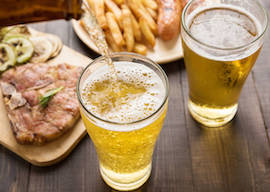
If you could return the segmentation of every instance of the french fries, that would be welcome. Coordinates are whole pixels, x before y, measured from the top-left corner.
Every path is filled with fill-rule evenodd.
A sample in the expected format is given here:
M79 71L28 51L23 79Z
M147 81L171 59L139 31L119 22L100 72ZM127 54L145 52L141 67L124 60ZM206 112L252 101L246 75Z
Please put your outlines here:
M88 4L97 18L98 22L104 31L107 43L108 43L111 49L115 52L123 51L134 52L139 54L146 55L148 49L151 49L155 46L157 33L157 27L158 5L155 0L85 0Z
M122 34L118 25L114 17L113 13L109 12L107 12L106 15L107 20L109 29L115 42L119 47L123 46L124 42L124 40Z
M122 47L119 47L115 42L112 36L112 35L109 31L105 31L105 34L106 40L114 52L118 52L122 51Z
M138 23L135 17L130 10L127 5L124 4L121 6L122 10L127 9L130 13L132 25L132 27L135 38L136 41L140 42L142 38L141 39L142 34L141 36L141 31Z
M141 2L142 1L134 0L127 0L127 2L129 6L132 10L133 11L137 18L141 18L141 17L145 19L145 21L146 21L153 32L155 34L157 34L157 23L155 21L147 11Z
M142 44L136 43L134 47L134 52L142 55L146 55L147 51L147 47L146 46Z
M146 7L151 9L156 10L158 9L158 5L156 1L152 0L142 0L142 2L145 6Z
M126 41L126 43L127 51L131 52L133 50L134 44L134 37L132 25L131 14L129 10L127 9L122 9L122 13L123 19L122 21L123 25L124 37Z
M118 5L124 4L125 0L114 0L114 2Z
M155 45L155 37L147 23L144 18L140 18L139 20L139 24L142 30L142 32L144 36L148 42L153 48Z
M133 14L131 14L132 26L134 34L136 41L140 42L142 38L141 39L142 35L141 32L140 27L136 19Z
M122 14L121 9L113 2L115 1L109 0L105 0L105 4L108 10L113 13L117 20L117 22L120 28L122 28Z
M146 8L148 12L156 22L158 15L156 11L148 7Z

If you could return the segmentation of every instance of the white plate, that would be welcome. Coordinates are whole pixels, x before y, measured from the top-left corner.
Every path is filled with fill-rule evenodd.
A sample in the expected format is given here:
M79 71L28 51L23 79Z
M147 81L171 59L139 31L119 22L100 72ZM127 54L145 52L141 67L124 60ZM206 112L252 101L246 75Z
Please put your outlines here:
M158 38L156 40L156 44L153 51L149 50L148 51L146 56L156 62L160 64L162 64L177 60L181 58L183 58L183 53L180 35L179 35L177 39L170 40L165 42ZM80 22L76 20L72 20L72 25L75 32L82 41L91 49L98 53L99 53L98 49L97 48L91 40L84 29L83 28L79 23Z

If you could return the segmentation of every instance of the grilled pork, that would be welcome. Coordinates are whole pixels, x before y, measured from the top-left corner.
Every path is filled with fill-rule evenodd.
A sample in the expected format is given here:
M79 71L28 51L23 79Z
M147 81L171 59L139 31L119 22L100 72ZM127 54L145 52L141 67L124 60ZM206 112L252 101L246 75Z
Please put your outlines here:
M2 93L4 97L4 102L13 132L17 141L22 144L43 144L46 142L57 138L71 128L72 128L79 116L79 104L76 95L76 84L82 69L81 67L77 67L66 64L61 64L54 66L42 63L40 64L28 64L11 69L2 74L0 81ZM40 105L40 99L49 91L61 87L63 88L54 95L49 98L46 106Z

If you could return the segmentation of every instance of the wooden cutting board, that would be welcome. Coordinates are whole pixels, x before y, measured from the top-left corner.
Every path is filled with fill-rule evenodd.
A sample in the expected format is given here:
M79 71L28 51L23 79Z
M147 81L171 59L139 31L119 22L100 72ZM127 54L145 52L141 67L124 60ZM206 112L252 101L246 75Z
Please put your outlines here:
M22 158L34 165L41 166L48 166L58 162L64 159L72 150L86 134L86 130L81 119L80 118L73 128L59 138L53 141L41 146L25 145L18 144L16 141L12 131L10 125L5 108L1 91L0 89L0 144L12 151L18 155ZM61 53L54 59L48 62L49 65L59 64L64 62L72 65L85 66L90 63L91 59L71 49L64 45Z

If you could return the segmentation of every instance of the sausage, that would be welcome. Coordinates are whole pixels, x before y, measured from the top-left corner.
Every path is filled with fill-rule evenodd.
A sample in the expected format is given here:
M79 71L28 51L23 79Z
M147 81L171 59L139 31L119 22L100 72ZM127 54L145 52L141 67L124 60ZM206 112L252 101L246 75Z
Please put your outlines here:
M182 0L181 5L182 3L182 11L189 0Z
M182 5L180 1L182 0L158 0L159 8L158 18L157 22L158 26L158 31L159 37L164 40L170 40L174 38L179 34L180 30L180 24Z
M174 38L178 35L180 31L180 27L181 17L182 10L188 1L189 0L158 0L159 6L159 13L157 22L158 26L158 33L161 38L166 41L166 40L170 40Z

